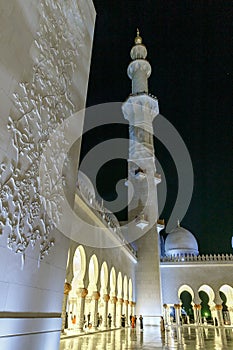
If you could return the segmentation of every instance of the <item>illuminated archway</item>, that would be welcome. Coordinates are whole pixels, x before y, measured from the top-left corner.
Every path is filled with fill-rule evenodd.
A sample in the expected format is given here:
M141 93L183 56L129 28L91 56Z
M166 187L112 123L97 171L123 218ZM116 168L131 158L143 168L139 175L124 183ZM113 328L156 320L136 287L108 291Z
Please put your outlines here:
M101 267L100 278L101 286L101 290L102 294L107 294L108 278L108 269L106 261L105 263L104 261Z
M73 259L73 273L74 277L72 283L72 290L74 290L74 291L78 288L83 288L84 286L84 278L86 270L86 256L84 248L81 245L76 248Z
M231 286L227 285L223 285L219 290L219 292L225 293L224 294L226 297L226 305L231 306L233 306L233 288Z
M118 298L122 298L122 276L121 272L118 273L117 282L117 296Z
M116 295L116 272L114 267L112 267L110 274L110 296L113 297Z
M214 300L215 298L215 294L213 290L210 286L206 285L202 285L198 290L199 296L201 300L201 316L207 318L205 319L210 319L212 315L212 311L210 310L213 310L215 306Z
M107 313L106 315L107 310L106 305L106 301L104 300L104 296L108 294L108 270L107 263L105 262L103 262L100 272L100 297L98 303L98 312L100 316L99 326L102 326L106 327L106 321Z
M233 307L233 289L231 286L227 285L223 285L219 290L219 294L221 299L222 299L222 306L223 320L225 325L229 325L233 324L233 315L232 311Z
M209 304L215 303L214 302L215 294L213 290L210 286L206 285L202 285L198 290L198 292L199 292L203 291L204 292L208 295L209 299Z
M89 268L88 270L89 278L88 293L90 296L93 291L97 291L98 275L99 271L98 266L98 260L95 254L91 257L89 264Z
M124 300L128 300L128 279L126 275L124 276L123 285L123 292Z
M133 299L133 287L131 278L130 277L129 282L128 288L129 286L128 290L129 288L129 293L128 298L129 296L129 301L132 301Z
M188 285L181 285L178 291L178 296L182 304L181 305L180 316L181 316L184 323L189 323L191 319L192 321L194 318L194 314L193 309L194 301L193 303L194 297L194 292L192 288ZM174 317L175 317L175 312L174 308L171 308L170 315Z
M179 300L181 295L184 291L185 291L189 293L191 295L192 299L193 302L194 297L194 293L192 288L188 285L183 285L179 288L178 293Z

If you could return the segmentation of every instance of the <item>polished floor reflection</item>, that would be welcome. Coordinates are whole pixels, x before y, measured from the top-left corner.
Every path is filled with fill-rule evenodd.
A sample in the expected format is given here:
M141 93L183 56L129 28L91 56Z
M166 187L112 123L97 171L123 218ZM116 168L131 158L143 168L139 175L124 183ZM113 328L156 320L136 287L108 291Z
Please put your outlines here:
M161 334L159 327L147 326L142 333L139 329L132 329L128 328L80 336L74 338L64 339L60 341L60 350L118 350L141 349L145 350L158 349L167 350L174 349L197 350L195 349L216 350L220 350L233 349L233 328L195 327L182 327L178 328L174 327L167 330Z

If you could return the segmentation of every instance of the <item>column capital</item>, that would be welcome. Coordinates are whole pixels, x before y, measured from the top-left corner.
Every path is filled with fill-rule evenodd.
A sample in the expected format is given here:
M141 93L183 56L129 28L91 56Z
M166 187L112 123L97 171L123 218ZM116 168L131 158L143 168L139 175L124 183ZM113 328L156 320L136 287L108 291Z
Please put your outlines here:
M78 288L76 292L77 296L82 297L80 298L85 298L88 293L88 290L85 288Z
M71 284L67 282L65 282L64 287L64 294L67 295L68 295L72 288Z
M97 300L99 300L100 296L100 293L98 291L94 291L92 294L92 299Z
M174 308L176 309L180 309L181 307L181 305L179 304L174 304Z
M124 302L127 306L129 303L129 301L128 300L124 300Z
M216 304L215 307L216 310L222 310L222 308L223 308L221 304Z
M110 298L109 294L104 294L103 296L103 300L106 302L108 302Z
M194 309L201 310L201 305L199 304L194 304L193 308L194 306Z
M118 298L118 303L123 304L123 298Z
M163 308L166 309L168 308L168 305L167 304L163 304Z
M114 304L116 304L118 300L119 299L115 296L111 298L111 302Z

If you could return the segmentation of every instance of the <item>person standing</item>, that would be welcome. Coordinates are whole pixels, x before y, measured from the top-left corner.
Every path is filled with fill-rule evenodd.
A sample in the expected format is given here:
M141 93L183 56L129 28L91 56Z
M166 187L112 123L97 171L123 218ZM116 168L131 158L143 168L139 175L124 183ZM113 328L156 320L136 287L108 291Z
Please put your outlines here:
M139 318L140 324L140 330L143 331L143 318L141 314Z
M133 315L131 318L131 324L132 328L135 328L135 318Z
M90 322L91 313L89 312L87 316L87 318L88 324L87 324L89 328Z
M98 312L97 313L97 325L98 329L100 325L100 316Z
M164 320L163 316L161 316L160 324L160 328L161 332L164 332L165 331L165 327Z
M125 327L125 317L124 313L121 317L121 326L124 327Z
M108 315L108 327L111 328L112 317L110 313Z

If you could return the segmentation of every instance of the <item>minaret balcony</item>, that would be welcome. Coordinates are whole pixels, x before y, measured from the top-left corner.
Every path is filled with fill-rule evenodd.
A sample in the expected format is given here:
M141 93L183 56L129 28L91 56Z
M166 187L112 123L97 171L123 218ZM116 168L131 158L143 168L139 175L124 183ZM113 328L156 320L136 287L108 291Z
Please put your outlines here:
M161 183L161 174L155 173L154 176L154 180L156 186L158 184Z
M146 178L146 171L142 169L139 167L140 168L136 169L134 175L135 179L140 180L140 181Z
M140 228L142 230L149 225L149 221L148 223L147 219L143 213L142 215L138 216L135 218L136 226Z

